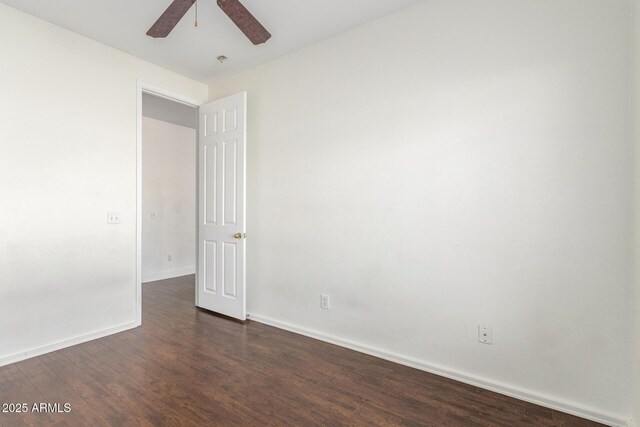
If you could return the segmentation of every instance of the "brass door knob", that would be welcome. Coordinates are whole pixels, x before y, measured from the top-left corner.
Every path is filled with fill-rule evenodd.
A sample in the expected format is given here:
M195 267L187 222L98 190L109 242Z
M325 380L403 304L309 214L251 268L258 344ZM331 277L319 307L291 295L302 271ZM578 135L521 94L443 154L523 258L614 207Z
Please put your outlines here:
M234 238L237 239L242 239L247 237L246 233L236 233L235 235L234 233Z

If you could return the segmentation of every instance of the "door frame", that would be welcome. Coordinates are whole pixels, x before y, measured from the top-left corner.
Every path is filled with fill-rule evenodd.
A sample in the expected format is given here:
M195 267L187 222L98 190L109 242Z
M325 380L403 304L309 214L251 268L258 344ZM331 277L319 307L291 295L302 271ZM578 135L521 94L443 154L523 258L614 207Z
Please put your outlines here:
M136 236L136 249L135 280L136 286L135 309L137 326L142 325L142 299L141 295L142 289L142 116L142 95L145 93L163 98L195 108L200 108L201 102L188 96L173 92L137 79L137 88L136 127L137 131L136 138L136 216L135 220ZM198 238L193 242L196 247L196 276L198 269ZM197 180L198 166L196 161L196 203L198 203L198 184ZM197 208L196 210L196 237L198 234ZM198 146L198 133L196 130L196 149ZM199 157L196 152L196 159Z

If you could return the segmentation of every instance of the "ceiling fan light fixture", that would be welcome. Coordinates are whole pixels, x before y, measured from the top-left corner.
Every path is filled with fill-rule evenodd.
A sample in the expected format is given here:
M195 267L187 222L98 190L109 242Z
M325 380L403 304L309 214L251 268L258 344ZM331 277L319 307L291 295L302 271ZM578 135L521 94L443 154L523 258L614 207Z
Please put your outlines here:
M264 43L271 38L271 35L264 27L246 8L239 0L217 0L217 4L222 10L255 46ZM164 38L168 36L174 28L195 3L196 7L195 18L195 26L198 27L198 7L197 0L174 0L148 31L147 35L156 38Z

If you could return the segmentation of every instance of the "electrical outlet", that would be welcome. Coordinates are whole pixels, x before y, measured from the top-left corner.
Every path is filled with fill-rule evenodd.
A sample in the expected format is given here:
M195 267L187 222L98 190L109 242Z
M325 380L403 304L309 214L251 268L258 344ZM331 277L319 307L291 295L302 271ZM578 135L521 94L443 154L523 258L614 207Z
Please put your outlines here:
M168 255L168 262L172 262L172 255Z
M482 325L478 325L478 341L483 344L493 345L492 344L492 330L491 326Z
M108 212L107 215L107 224L120 224L120 213L116 212Z
M330 308L330 296L325 294L321 294L321 308L325 310L329 310Z

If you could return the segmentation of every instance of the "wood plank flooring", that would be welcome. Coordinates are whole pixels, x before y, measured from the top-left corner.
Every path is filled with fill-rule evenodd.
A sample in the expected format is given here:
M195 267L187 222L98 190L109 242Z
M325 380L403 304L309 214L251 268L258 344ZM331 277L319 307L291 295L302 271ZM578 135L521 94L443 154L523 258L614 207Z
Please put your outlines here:
M70 426L260 426L264 425L327 426L351 425L468 426L594 426L598 424L426 373L250 321L243 324L194 309L194 276L143 285L143 327L0 368L0 403L38 403L70 403L71 413L50 413L0 414L0 426L43 425Z

